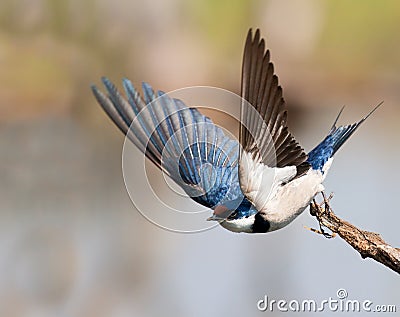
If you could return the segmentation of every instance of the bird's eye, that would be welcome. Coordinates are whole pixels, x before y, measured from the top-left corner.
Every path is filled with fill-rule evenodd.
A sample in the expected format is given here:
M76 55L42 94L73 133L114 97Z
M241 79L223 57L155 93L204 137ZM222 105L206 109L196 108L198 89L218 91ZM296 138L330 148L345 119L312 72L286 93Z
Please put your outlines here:
M229 215L228 219L229 219L232 220L230 219L235 219L237 215L237 211L234 211L233 213Z

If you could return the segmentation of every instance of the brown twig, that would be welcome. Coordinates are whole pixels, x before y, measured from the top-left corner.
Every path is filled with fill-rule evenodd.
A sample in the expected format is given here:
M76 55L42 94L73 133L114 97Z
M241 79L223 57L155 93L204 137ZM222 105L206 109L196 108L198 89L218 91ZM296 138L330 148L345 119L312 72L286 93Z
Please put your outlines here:
M320 225L320 230L313 229L313 231L322 234L326 237L330 238L334 235L337 234L357 251L359 252L362 258L371 258L400 274L400 249L391 246L384 241L379 234L372 232L362 230L335 215L332 210L329 204L329 201L332 197L332 195L327 199L323 193L324 200L320 205L314 200L310 206L310 214L316 217ZM323 228L327 228L333 233L331 234L324 231Z

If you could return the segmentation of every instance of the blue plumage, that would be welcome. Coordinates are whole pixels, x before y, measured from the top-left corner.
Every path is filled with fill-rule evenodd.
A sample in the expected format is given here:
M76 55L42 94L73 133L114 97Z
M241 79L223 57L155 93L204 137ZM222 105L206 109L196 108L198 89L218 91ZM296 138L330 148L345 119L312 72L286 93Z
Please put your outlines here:
M248 199L244 198L240 204L236 208L235 213L230 216L230 218L236 219L240 219L246 217L248 217L257 213L257 210L253 207L251 203Z
M313 150L309 152L307 161L310 163L311 167L315 170L322 170L324 165L333 154L333 139L331 135L328 135L321 143L316 146Z
M122 80L128 101L121 96L116 88L107 78L102 78L103 83L109 96L104 96L95 86L91 86L95 96L104 109L118 126L145 155L168 174L171 178L183 188L187 194L197 202L211 208L232 201L241 201L243 197L240 188L238 176L238 164L239 146L237 141L225 135L222 129L215 125L211 120L200 113L197 109L187 107L181 100L171 98L159 90L156 94L148 83L142 83L144 101L128 79Z
M133 144L149 159L164 172L195 201L214 210L213 215L207 220L218 221L225 228L234 232L263 233L277 230L284 227L296 218L324 188L322 184L329 166L328 162L357 129L381 104L376 107L365 117L358 122L350 125L336 126L341 110L327 136L308 155L290 132L287 123L287 112L282 90L270 59L270 54L258 30L253 34L250 28L246 40L243 58L241 92L242 99L239 142L223 133L225 132L196 109L187 107L181 100L172 98L161 91L154 91L148 83L142 83L143 99L128 79L122 80L127 99L122 96L114 85L106 78L101 79L106 89L105 95L92 84L93 92L97 100L111 119ZM239 160L239 150L243 156Z
M222 129L217 126L207 117L201 114L197 109L188 107L180 100L171 98L159 90L156 94L148 83L142 83L144 101L128 79L124 79L123 84L127 97L127 101L121 96L116 88L107 78L103 78L103 83L107 91L107 96L103 95L96 87L92 86L94 94L99 102L110 117L135 145L154 163L166 172L176 183L180 185L193 200L207 207L212 208L222 205L233 211L228 219L241 219L258 213L251 203L243 194L240 188L238 171L239 145L237 141L225 135ZM361 124L377 107L364 118L355 124L337 127L336 124L342 111L338 115L327 137L309 153L307 161L314 170L322 170L325 164L339 149Z

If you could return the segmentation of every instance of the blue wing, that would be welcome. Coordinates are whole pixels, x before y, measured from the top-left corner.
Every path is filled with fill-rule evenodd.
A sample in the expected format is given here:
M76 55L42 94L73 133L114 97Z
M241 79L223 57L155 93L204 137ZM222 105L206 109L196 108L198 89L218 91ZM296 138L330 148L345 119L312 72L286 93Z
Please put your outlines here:
M103 94L96 86L92 85L92 90L97 100L108 115L125 135L157 166L161 169L183 188L188 195L197 202L207 207L212 208L227 201L235 200L242 196L240 189L238 177L238 163L239 147L237 141L225 135L222 129L215 125L210 119L203 115L196 109L187 107L181 100L172 98L159 90L156 94L148 83L142 83L144 98L143 100L129 80L124 79L123 84L127 98L127 100L120 94L116 88L107 78L103 78L103 83L107 91L107 95Z

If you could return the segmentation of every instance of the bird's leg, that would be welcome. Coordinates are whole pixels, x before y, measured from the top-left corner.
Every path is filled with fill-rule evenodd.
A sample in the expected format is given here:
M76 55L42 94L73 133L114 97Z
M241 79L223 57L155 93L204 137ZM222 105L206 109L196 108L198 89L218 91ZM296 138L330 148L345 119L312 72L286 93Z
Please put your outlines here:
M315 233L323 235L326 238L330 239L335 237L337 235L334 233L330 233L325 231L322 226L321 222L319 222L319 230L317 229L312 228L305 226L304 227L309 230Z
M321 194L323 198L323 201L320 206L324 205L324 209L325 209L324 211L328 213L331 211L331 208L329 204L330 201L333 197L333 192L327 197L326 197L324 192L322 190Z
M315 199L313 199L310 205L310 211L311 215L316 216L318 212L319 213L327 212L327 213L331 212L331 209L329 203L333 196L333 193L330 194L329 197L326 197L324 192L321 192L321 193L323 197L323 201L319 204L317 203ZM311 231L316 233L321 234L326 238L332 238L336 235L335 234L329 233L327 232L323 229L321 221L317 221L319 222L319 230L311 228L305 227ZM324 206L323 212L322 210L322 206Z
M318 208L319 206L316 201L315 198L314 198L311 203L310 206L310 212L312 216L316 216L317 210L320 208Z
M334 233L329 233L325 231L322 227L322 225L320 221L319 220L319 225L321 234L325 236L324 237L329 239L334 238L336 234Z
M325 231L322 226L321 222L319 222L319 230L317 229L312 228L305 226L303 227L313 232L324 236L325 238L330 239L335 237L337 235L334 233L330 233Z
M326 238L331 239L329 238L333 238L337 235L333 233L329 233L325 231L322 227L321 223L319 223L319 230L314 228L309 228L311 227L304 226L304 228L318 234L322 235Z

